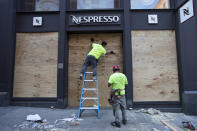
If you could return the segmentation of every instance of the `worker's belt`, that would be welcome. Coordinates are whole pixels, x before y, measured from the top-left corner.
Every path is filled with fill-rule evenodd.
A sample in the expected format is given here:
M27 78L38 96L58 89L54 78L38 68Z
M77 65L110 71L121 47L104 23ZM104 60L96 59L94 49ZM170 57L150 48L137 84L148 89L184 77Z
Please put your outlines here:
M119 99L123 97L124 96L126 95L117 95L114 97L117 97Z
M88 56L93 58L96 59L95 56L91 55L88 55Z
M120 92L124 90L125 89L121 90L122 89L114 90L112 89L110 96L110 98L108 100L109 104L113 105L114 103L115 98L116 99L120 99L125 96L125 94L121 95L120 96ZM118 95L115 95L116 92L119 92Z
M116 89L118 90L114 90L114 96L118 98L122 98L122 97L126 95L124 94L121 95L121 93L120 95L121 91L125 90L123 89ZM119 93L118 94L118 95L115 94Z

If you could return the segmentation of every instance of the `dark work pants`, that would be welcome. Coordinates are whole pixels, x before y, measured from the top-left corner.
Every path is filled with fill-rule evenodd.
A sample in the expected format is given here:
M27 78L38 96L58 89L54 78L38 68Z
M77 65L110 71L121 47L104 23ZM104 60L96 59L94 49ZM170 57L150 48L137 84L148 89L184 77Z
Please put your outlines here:
M87 66L92 66L93 72L93 76L96 76L97 74L97 68L96 70L97 65L97 61L95 57L90 55L89 54L86 58L82 68L81 73L83 73L84 74L87 68Z

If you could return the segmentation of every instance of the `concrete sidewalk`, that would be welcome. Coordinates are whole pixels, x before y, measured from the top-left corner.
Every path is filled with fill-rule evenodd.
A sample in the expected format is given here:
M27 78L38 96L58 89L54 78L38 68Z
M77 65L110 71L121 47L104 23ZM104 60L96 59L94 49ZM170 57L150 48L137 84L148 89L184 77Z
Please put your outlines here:
M101 114L101 118L97 119L95 111L85 111L82 115L81 119L83 119L84 120L77 121L77 125L72 126L69 122L61 123L62 125L58 127L55 126L55 121L59 119L70 118L72 118L74 114L77 114L77 109L57 109L43 108L21 107L15 107L9 106L11 107L0 107L0 131L29 131L36 130L35 128L29 127L30 128L18 127L26 121L26 116L32 114L39 114L42 118L47 120L48 125L52 125L51 126L50 130L49 128L46 130L57 131L101 131L99 130L106 131L115 131L113 130L123 131L167 131L166 127L162 124L161 124L160 120L164 120L179 131L185 131L182 127L182 121L192 121L196 128L197 122L197 116L188 116L181 113L166 113L160 112L162 113L152 115L147 113L144 113L138 110L139 111L133 110L127 110L128 121L128 125L124 125L123 124L121 128L111 127L110 122L114 121L114 118L112 114L112 110L108 109L102 109L100 110ZM45 129L41 129L39 130L43 130Z

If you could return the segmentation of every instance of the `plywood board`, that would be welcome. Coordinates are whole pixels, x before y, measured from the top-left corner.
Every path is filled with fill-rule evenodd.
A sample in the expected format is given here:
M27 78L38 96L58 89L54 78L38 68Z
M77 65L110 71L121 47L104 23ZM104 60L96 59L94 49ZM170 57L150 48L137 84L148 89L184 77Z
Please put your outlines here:
M167 31L132 31L132 40L133 74L133 89L134 101L179 101L179 90L178 79L177 62L175 32L166 30Z
M100 33L96 34L73 34L69 35L69 79L68 96L69 106L79 106L80 97L81 97L82 82L79 78L80 71L81 69L86 56L87 51L90 44L90 38L92 37L94 38L96 43L101 43L101 41L105 40L108 44L106 47L107 52L108 51L112 50L117 54L115 55L102 56L99 61L97 72L98 72L99 88L100 106L104 107L109 106L107 99L108 99L110 90L107 86L109 76L112 74L112 66L115 65L120 65L122 72L122 34L118 33ZM87 101L86 104L87 106L91 106L95 104L95 102L93 101ZM86 88L87 87L95 87L95 85L93 84L87 84ZM96 95L92 93L91 93L86 95L91 96ZM87 70L92 71L90 67L89 69ZM88 77L92 78L91 76Z
M17 33L16 42L16 49L15 66L14 85L13 96L16 97L57 97L57 63L58 41L58 33Z

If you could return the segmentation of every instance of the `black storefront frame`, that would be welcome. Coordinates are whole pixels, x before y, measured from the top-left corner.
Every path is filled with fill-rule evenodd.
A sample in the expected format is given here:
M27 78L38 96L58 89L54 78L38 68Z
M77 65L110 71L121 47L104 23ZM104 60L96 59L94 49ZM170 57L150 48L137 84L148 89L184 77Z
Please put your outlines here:
M148 105L158 105L158 107L168 107L172 104L172 107L180 107L181 105L181 90L180 93L180 102L158 102L160 101L154 102L145 102L133 103L133 96L132 69L132 60L131 37L131 31L132 27L130 25L131 19L130 21L130 16L132 11L130 8L130 1L126 1L126 2L121 0L121 4L119 5L123 5L123 9L97 10L93 10L93 12L104 12L102 13L117 11L115 12L119 12L123 14L123 23L121 28L115 30L111 30L111 28L104 30L98 30L93 28L89 30L84 31L86 30L74 29L75 30L69 29L68 22L65 22L68 15L70 13L76 12L77 13L84 12L88 12L89 10L68 10L64 7L68 7L68 2L67 4L66 0L61 0L60 7L60 11L56 12L25 12L28 13L32 13L32 16L35 16L40 13L43 14L47 14L54 13L59 16L59 27L54 29L47 29L47 28L35 31L32 31L31 28L27 31L26 30L26 28L19 30L15 31L18 32L44 32L57 31L59 35L58 42L58 63L63 63L64 67L63 69L57 69L58 75L57 73L58 78L57 85L57 98L20 98L12 99L12 94L11 96L12 101L11 102L12 105L38 106L47 106L53 105L62 108L66 107L68 104L68 48L68 34L73 32L81 32L79 33L88 32L114 32L114 31L123 33L123 60L124 71L128 78L130 84L128 89L127 87L127 92L131 92L126 94L127 100L127 105L129 108L134 106L135 107L139 106L139 107ZM9 81L12 85L12 90L11 88L10 93L11 95L13 91L14 64L15 58L15 47L12 47L14 51L12 61L13 59L12 68L12 80ZM183 83L182 82L181 75L181 66L180 68L178 63L179 77L179 82ZM163 12L167 12L172 9L167 9L161 10L163 9L159 10L151 10L155 12L155 13L163 11ZM172 2L171 0L171 5L175 5L173 0ZM17 14L23 15L23 11ZM12 22L16 24L16 19ZM176 13L177 9L172 11ZM158 29L163 29L162 27L158 27ZM146 11L144 10L138 10L139 12L142 11ZM130 57L131 55L131 60L128 56L128 53ZM14 39L16 39L16 36L13 36ZM179 58L179 54L176 56ZM178 62L179 64L180 62L178 58ZM178 39L177 41L176 40L178 46ZM125 43L130 43L128 44L124 44ZM177 53L179 52L177 49ZM181 86L182 88L182 85L178 85ZM165 105L167 106L162 106Z

